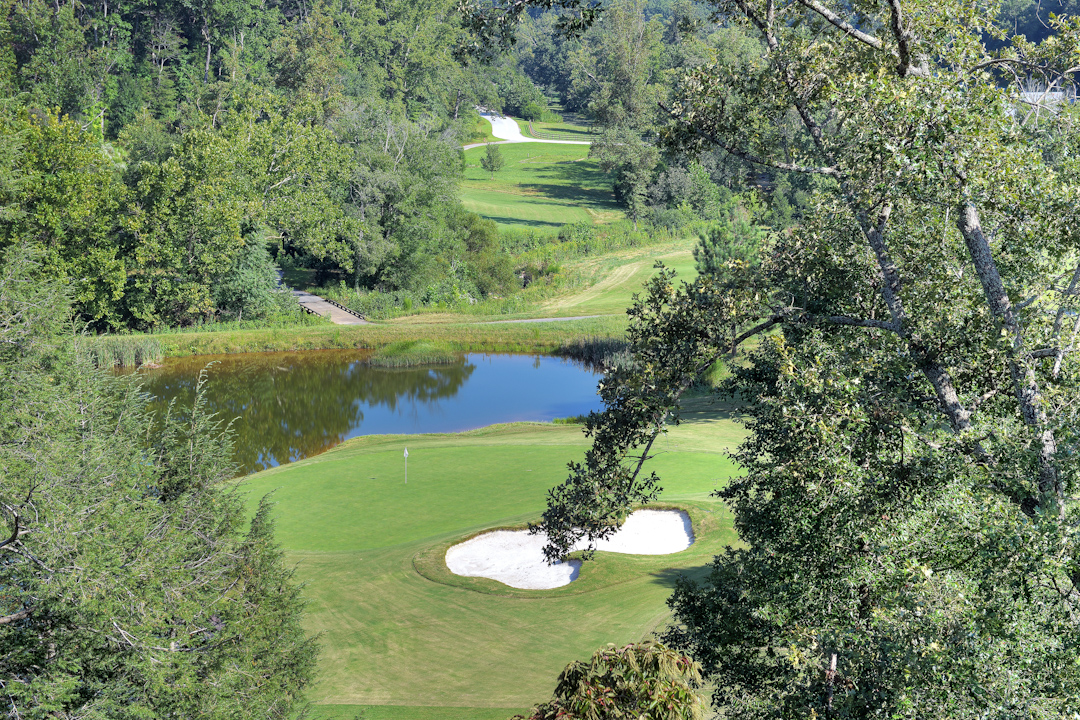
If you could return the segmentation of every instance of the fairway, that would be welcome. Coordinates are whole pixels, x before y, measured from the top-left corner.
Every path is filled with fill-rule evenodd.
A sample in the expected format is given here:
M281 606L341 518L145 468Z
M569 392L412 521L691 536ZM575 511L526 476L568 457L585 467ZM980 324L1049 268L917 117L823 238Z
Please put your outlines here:
M742 437L741 428L723 413L701 408L657 444L653 466L664 480L663 500L689 509L699 538L688 550L668 556L633 556L604 553L585 565L577 582L550 591L516 590L484 578L462 578L449 573L441 559L447 547L487 527L518 525L539 516L547 490L565 477L567 461L580 460L587 444L579 426L532 424L502 425L462 434L363 437L314 458L253 475L243 482L251 502L275 489L277 536L307 587L309 630L323 634L318 679L310 698L320 706L315 717L347 718L363 706L369 717L408 720L505 717L549 697L561 667L607 643L640 640L662 626L669 615L665 603L679 572L700 572L712 556L735 539L726 509L708 494L736 471L722 451ZM403 454L406 444L410 452L407 484ZM438 708L478 708L460 714Z
M558 296L539 305L535 311L538 316L548 317L622 314L632 303L634 294L641 293L645 282L657 273L655 262L660 261L677 272L677 281L692 281L697 275L692 254L697 239L689 239L649 247L615 252L596 257L589 257L567 264L570 271L576 276L588 279L586 289Z
M485 146L465 150L466 165L460 196L466 209L493 220L502 227L527 227L556 229L565 223L586 222L597 224L620 219L625 215L615 200L609 176L602 172L594 161L588 159L589 146L527 143L497 145L506 165L492 176L480 167L480 160L486 151Z

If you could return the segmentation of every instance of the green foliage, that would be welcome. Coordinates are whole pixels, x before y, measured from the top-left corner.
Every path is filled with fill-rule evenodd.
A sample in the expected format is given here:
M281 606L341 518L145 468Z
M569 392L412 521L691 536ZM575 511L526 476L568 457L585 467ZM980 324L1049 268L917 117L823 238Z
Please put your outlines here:
M480 160L481 167L486 171L490 173L492 178L496 172L504 167L505 161L497 144L492 143L488 143L486 147L484 156Z
M6 217L0 217L0 249L28 241L42 252L43 271L50 277L70 283L73 304L82 316L96 324L107 326L118 322L116 300L122 295L126 277L125 247L118 243L120 212L126 191L116 176L110 162L73 120L51 113L32 113L7 106L0 120L0 136L7 147L6 172L11 178L1 190L10 209Z
M694 689L701 679L700 668L694 661L658 643L647 642L618 648L613 645L597 651L588 663L576 661L568 665L560 675L552 701L534 708L528 716L514 716L521 720L699 720L704 717L704 702Z
M520 114L521 118L530 121L539 121L543 119L545 114L545 108L540 104L536 102L530 102L521 108Z
M760 258L765 234L762 228L754 223L751 213L739 202L739 198L733 198L725 207L724 217L719 223L700 235L698 244L693 251L698 273L716 275L725 280L730 279L732 275L754 269L760 264Z
M77 339L64 332L68 312L56 283L42 282L36 254L19 249L5 253L0 289L3 350L0 359L0 465L5 479L0 491L0 554L0 633L4 650L0 663L5 713L13 717L77 716L95 718L193 717L286 718L302 705L301 693L311 678L316 648L299 624L303 601L275 545L265 501L249 526L236 488L221 483L230 476L228 434L200 403L156 419L146 411L146 398L133 383L90 367Z
M910 1L856 11L761 1L716 4L734 24L760 37L763 58L751 64L714 61L686 73L674 98L666 142L695 152L716 145L770 171L814 176L812 200L799 225L777 235L759 263L676 288L669 272L652 279L630 314L631 362L608 373L600 390L608 409L588 418L593 447L553 492L541 528L549 534L548 557L562 558L576 539L607 537L635 504L655 496L661 479L643 466L687 387L746 339L768 333L723 387L745 404L749 437L732 456L747 473L719 493L731 506L743 545L717 556L708 579L681 581L671 601L676 621L664 639L702 663L718 713L729 718L820 717L1063 717L1079 710L1078 618L1076 372L1073 338L1080 256L1076 197L1080 173L1062 147L1076 147L1076 108L1063 102L1027 98L997 66L1023 68L1053 86L1070 74L1080 21L1057 20L1058 37L1038 46L1014 38L1008 50L989 61L982 33L999 33L983 7Z
M125 219L125 225L133 240L133 265L138 268L131 279L125 297L125 305L136 327L153 327L165 324L190 324L213 313L212 286L232 269L245 243L244 235L251 232L258 218L259 204L237 165L238 158L224 138L204 130L188 132L176 153L160 163L143 162L133 169L134 212Z
M263 319L276 314L298 313L289 290L279 288L276 269L264 245L251 241L245 244L232 268L214 284L212 298L215 306L222 312L233 315L240 321L246 316L250 319Z

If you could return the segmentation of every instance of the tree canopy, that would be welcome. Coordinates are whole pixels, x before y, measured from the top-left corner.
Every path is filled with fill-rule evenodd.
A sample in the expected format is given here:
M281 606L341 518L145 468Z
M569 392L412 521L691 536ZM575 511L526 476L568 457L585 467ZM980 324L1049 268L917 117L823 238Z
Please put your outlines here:
M663 144L689 152L719 149L772 174L812 177L810 206L797 226L771 237L758 268L677 287L668 272L652 280L630 313L633 361L611 369L600 388L608 409L589 418L593 447L552 495L540 528L549 533L548 557L561 558L575 540L613 533L634 504L655 498L661 478L646 474L650 447L699 373L750 338L758 338L724 388L745 407L749 437L733 455L746 473L723 488L744 545L717 558L708 581L681 581L671 600L676 622L666 640L702 663L724 717L1058 717L1078 710L1080 569L1077 559L1076 364L1080 277L1076 110L1070 103L1080 21L1058 18L1054 34L1038 45L1006 34L984 6L904 0L835 6L813 0L732 0L713 3L716 15L756 40L760 54L716 59L685 72L664 108ZM490 39L511 29L519 3L476 12L473 28ZM597 8L567 2L589 20ZM1069 93L1030 93L1032 84ZM1003 49L988 51L986 37L1000 39Z
M205 412L201 402L154 417L136 383L94 369L70 328L66 293L54 282L43 280L41 253L18 246L6 250L0 276L0 637L0 689L6 718L143 718L152 717L287 718L303 706L302 691L311 679L317 648L300 626L303 600L273 541L269 502L264 499L250 520L236 485L229 484L231 444L227 430Z

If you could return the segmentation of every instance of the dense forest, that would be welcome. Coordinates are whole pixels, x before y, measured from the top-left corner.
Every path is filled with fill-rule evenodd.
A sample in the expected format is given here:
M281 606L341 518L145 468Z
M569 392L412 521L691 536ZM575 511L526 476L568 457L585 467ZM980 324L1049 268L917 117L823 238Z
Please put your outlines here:
M276 289L275 267L302 266L331 274L356 289L406 294L418 304L505 295L520 287L508 251L522 242L502 240L493 224L463 210L456 196L463 143L482 135L476 106L536 117L557 105L593 124L601 136L593 149L631 220L676 229L691 221L722 218L736 211L731 195L753 179L744 165L714 152L694 160L662 155L654 143L660 106L676 72L702 62L712 51L738 56L756 51L745 35L709 21L705 10L687 3L653 7L625 1L577 41L554 33L554 11L529 17L515 51L484 63L465 60L460 17L451 3L292 3L9 3L0 20L0 85L9 97L0 108L0 131L5 139L0 172L0 246L30 243L41 249L48 274L70 281L76 314L96 330L145 330L207 322L210 318L254 319L293 311ZM790 222L789 192L781 192L776 223Z

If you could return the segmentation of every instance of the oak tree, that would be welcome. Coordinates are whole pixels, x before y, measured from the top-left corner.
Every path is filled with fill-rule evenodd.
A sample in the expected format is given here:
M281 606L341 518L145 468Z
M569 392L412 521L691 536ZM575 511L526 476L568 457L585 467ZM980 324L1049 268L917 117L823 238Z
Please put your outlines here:
M1080 329L1080 252L1076 114L1071 99L1080 22L1058 18L1054 35L1038 45L1004 35L984 5L916 0L827 4L818 0L723 0L713 3L717 16L759 38L760 56L734 64L717 61L686 73L667 111L666 143L691 151L717 147L768 172L813 175L817 191L802 225L774 239L757 271L677 287L668 272L655 277L630 313L634 362L612 369L600 387L608 408L586 424L594 446L551 496L543 521L551 559L561 557L575 540L613 533L633 505L655 498L661 479L645 473L649 449L697 374L750 337L760 340L725 389L743 403L750 436L733 455L746 473L723 488L744 545L717 558L706 582L681 581L671 601L677 622L666 638L701 662L715 687L714 704L727 717L1058 717L1076 711L1080 688L1080 562L1077 558L1077 334ZM469 26L488 40L506 37L523 2L477 11ZM567 0L582 23L598 9ZM1002 40L1003 50L987 51L986 37ZM801 136L791 143L792 118Z

